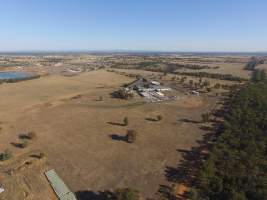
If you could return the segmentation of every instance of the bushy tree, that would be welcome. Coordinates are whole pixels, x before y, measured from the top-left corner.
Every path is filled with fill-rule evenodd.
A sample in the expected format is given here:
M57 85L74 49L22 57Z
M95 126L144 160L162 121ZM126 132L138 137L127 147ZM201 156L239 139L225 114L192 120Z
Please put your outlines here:
M29 144L27 139L23 139L20 144L21 149L22 148L26 148L28 145Z
M214 86L215 89L220 89L221 88L221 84L220 83L216 83Z
M120 90L113 92L112 95L114 98L118 98L127 100L128 99L133 98L133 93L132 93L129 91L123 90L125 89L120 89Z
M209 113L205 113L201 115L203 123L204 122L205 123L209 121L210 119L211 114Z
M161 121L163 118L163 116L161 115L157 115L156 117L157 121Z
M257 69L253 71L252 77L252 81L256 83L261 81L265 81L266 79L266 75L265 70L263 70Z
M128 126L129 123L128 118L129 117L125 117L123 121L124 126Z
M191 88L192 87L194 83L193 80L189 80L189 84Z
M127 130L127 133L126 138L128 143L134 143L136 140L137 136L137 132L134 130Z

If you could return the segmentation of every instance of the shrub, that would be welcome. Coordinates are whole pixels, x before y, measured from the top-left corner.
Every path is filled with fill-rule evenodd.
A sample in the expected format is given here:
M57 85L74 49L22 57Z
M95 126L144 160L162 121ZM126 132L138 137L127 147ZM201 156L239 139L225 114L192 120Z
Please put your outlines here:
M139 192L137 190L129 188L124 188L126 189L117 189L115 192L115 199L118 200L139 200L140 198Z
M101 96L99 96L98 101L103 101L103 97Z
M127 117L125 117L123 121L124 125L124 126L128 126L129 122Z
M0 161L4 161L10 159L12 156L12 151L8 149L7 149L2 153L0 153Z
M127 132L126 139L128 143L134 143L136 141L137 133L135 130L127 130Z

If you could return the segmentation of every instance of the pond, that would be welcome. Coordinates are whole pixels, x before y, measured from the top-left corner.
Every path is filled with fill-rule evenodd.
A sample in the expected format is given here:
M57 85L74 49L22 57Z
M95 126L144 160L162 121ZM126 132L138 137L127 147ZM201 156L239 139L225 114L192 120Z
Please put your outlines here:
M0 72L0 80L16 80L25 79L30 77L32 76L28 73L22 72Z

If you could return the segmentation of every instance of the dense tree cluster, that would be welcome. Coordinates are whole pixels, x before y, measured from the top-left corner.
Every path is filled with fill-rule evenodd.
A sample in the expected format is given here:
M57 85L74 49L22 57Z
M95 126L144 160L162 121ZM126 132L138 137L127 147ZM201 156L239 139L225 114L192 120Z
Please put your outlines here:
M265 63L264 62L264 60L263 59L259 59L254 57L252 57L250 61L246 64L245 69L244 67L245 70L254 71L257 65Z
M203 163L198 178L197 195L194 195L196 199L200 200L263 200L267 199L267 84L262 81L249 84L237 92L230 99L224 122L219 130L218 137L208 157Z
M153 69L156 71L161 72L165 71L169 73L172 73L179 69L184 69L197 70L206 69L210 69L211 67L207 65L188 64L175 64L158 61L151 62L147 61L148 62L139 62L141 63L131 65L131 68L135 69L139 69L152 71ZM125 65L126 64L122 65L115 64L110 67L112 68L129 68L129 66ZM213 68L219 68L219 66L217 66Z
M175 74L183 75L188 76L204 77L209 78L224 80L235 81L246 81L247 79L236 76L234 76L230 74L218 74L214 73L200 72L175 72Z
M119 89L118 91L114 91L111 95L113 98L117 98L127 100L133 98L133 93L129 91L127 91L124 89Z
M184 68L187 69L194 70L209 69L212 67L205 65L188 64L168 64L166 68L166 71L170 73L171 73L177 70L178 69Z
M216 79L234 81L239 81L237 82L243 81L247 81L247 79L229 74L214 73L202 72L180 72L176 70L183 68L193 70L198 70L212 68L209 66L202 65L182 64L166 64L166 62L164 66L159 65L161 64L157 62L145 62L140 64L132 66L132 64L130 67L126 65L113 65L111 68L127 69L130 68L141 70L144 70L154 72L161 72L165 74L169 73L174 74L188 76L203 77ZM218 67L213 67L214 69L219 67L217 66Z
M256 82L256 83L261 81L265 81L266 79L266 74L265 70L257 69L253 71L252 78L252 82Z

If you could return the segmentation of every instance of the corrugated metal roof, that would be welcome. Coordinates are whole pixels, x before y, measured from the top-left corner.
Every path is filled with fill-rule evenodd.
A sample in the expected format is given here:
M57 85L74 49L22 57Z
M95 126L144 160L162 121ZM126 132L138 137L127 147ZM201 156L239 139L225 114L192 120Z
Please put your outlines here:
M50 170L46 172L45 173L45 174L53 189L56 194L60 200L77 200L75 196L69 189L62 180L57 174L55 171L56 170Z
M62 198L59 199L62 200L76 200L76 198L74 194L72 193L67 193L69 194L65 194Z

